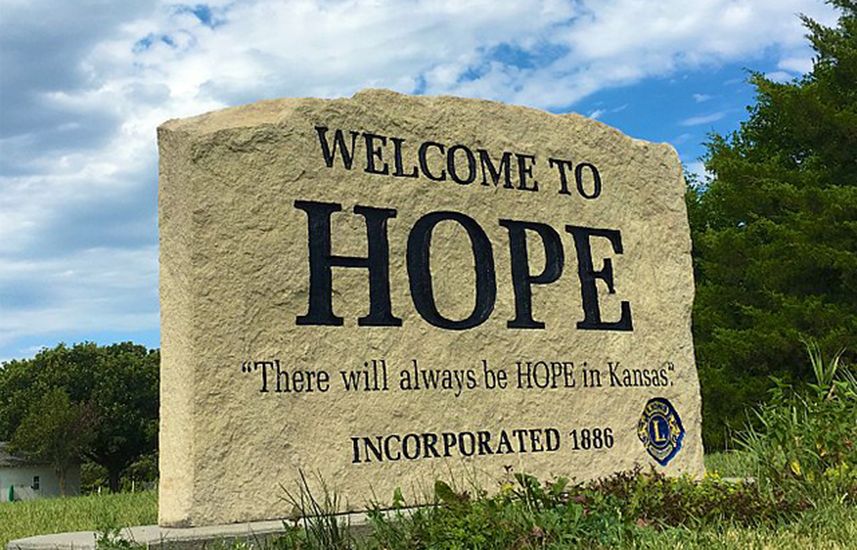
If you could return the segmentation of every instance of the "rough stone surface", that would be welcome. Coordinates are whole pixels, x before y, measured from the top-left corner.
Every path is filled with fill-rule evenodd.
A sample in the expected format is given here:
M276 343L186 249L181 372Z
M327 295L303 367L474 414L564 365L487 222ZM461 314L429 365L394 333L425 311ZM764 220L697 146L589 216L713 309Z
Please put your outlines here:
M561 474L581 481L649 464L670 475L703 473L700 400L690 328L693 287L689 233L679 159L671 146L634 140L595 120L484 101L447 97L413 97L370 89L345 100L281 99L168 122L159 128L162 347L160 461L160 525L194 526L282 517L295 512L283 489L295 492L302 471L314 492L320 492L320 478L355 511L376 498L386 503L398 486L409 503L421 503L436 477L494 487L509 466L544 477ZM406 255L412 227L427 213L458 212L476 221L490 241L496 281L496 298L489 318L471 329L453 330L432 325L415 305ZM343 326L299 325L295 319L308 313L310 278L309 240L308 215L294 201L340 204L330 222L333 255L367 257L367 224L354 205L397 210L387 221L390 303L402 326L357 326L370 309L367 268L332 267L332 305ZM564 257L561 275L552 284L532 284L532 315L545 329L507 328L517 314L511 267L510 231L500 225L501 218L549 225L560 239ZM468 233L460 223L447 219L434 228L428 257L437 312L458 322L474 311L477 271ZM578 329L584 315L578 248L567 225L619 231L622 251L600 236L589 237L594 272L611 262L614 294L603 279L593 281L603 322L619 321L622 301L630 303L633 331ZM666 398L680 417L685 433L679 449L664 467L649 454L637 431L641 416L650 398ZM435 145L426 149L426 163L434 176L446 169L447 181L433 181L420 169L416 179L367 173L366 132L388 137L370 143L380 151L376 169L395 170L394 137L402 139L402 173L417 165L418 147L428 141L457 148L452 166L461 180L468 177L467 151L474 152L476 177L470 185L450 181L449 167ZM489 432L491 454L452 448L449 457L435 457L423 446L417 459L390 460L402 447L388 435L470 433ZM518 388L517 361L573 362L574 387ZM471 371L476 387L409 390L400 388L401 373L414 368ZM273 392L273 370L253 362L276 360L288 376L298 370L325 371L330 377L328 392ZM372 371L373 360L386 362L388 391L346 391L339 371ZM326 165L317 126L327 127L326 141L339 129L350 149L351 131L358 132L352 169L345 169L340 153ZM485 149L496 164L509 151L512 189L483 180L478 149ZM598 198L586 198L577 191L573 167L585 162L597 168L602 186ZM529 275L536 280L546 267L546 250L538 233L528 229ZM533 155L532 174L539 191L519 190L519 161L526 170L529 160L515 155ZM508 375L508 388L487 389L483 363ZM379 436L391 446L380 462L363 445ZM568 159L568 194L562 194L559 170L548 158ZM612 430L612 447L594 448L593 428ZM580 168L584 194L595 195L592 168ZM583 384L586 369L599 371L602 387ZM637 369L638 386L625 386L622 369ZM610 362L618 365L621 388L610 375ZM268 392L262 392L262 371L268 372ZM497 448L504 429L512 442ZM559 434L558 449L548 434L548 428Z

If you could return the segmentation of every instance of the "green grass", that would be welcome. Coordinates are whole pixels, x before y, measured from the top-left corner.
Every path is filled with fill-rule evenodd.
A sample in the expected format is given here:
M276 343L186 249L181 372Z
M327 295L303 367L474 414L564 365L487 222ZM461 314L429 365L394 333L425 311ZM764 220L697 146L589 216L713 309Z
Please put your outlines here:
M0 503L0 549L4 548L9 540L50 533L97 530L117 526L150 525L157 522L157 494L154 490L145 492L92 495L7 503Z
M655 550L680 549L713 549L734 550L743 549L790 550L802 548L817 550L839 550L854 549L857 545L857 508L843 504L829 503L817 509L807 511L788 521L750 527L743 527L725 524L700 528L673 528L662 531L640 530L634 540L627 543L623 548L643 548Z
M752 460L745 452L739 451L729 451L709 454L705 455L704 460L707 473L716 473L725 478L743 478L752 474Z

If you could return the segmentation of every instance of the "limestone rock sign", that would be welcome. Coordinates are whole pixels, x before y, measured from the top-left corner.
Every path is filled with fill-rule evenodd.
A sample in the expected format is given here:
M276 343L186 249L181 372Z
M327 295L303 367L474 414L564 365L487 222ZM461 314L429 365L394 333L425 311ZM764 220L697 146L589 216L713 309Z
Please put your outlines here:
M300 473L324 482L357 511L376 498L386 501L399 486L410 503L419 503L436 478L468 477L490 488L509 467L544 477L561 474L581 481L648 464L670 474L702 474L700 398L690 330L693 289L689 233L679 159L671 146L634 140L595 120L484 101L447 97L413 97L371 89L344 100L290 99L267 101L167 123L159 128L160 164L159 196L162 338L160 465L160 524L186 526L285 517L292 512L281 487L293 489Z

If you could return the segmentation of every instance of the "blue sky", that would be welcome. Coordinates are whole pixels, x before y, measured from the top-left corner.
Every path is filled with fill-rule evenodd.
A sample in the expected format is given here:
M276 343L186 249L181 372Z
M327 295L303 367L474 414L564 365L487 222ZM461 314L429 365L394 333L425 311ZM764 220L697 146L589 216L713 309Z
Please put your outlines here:
M40 347L86 340L104 343L127 340L158 347L157 242L157 155L154 129L163 121L266 98L289 96L341 97L366 87L384 87L407 93L463 95L591 116L638 138L672 143L689 169L702 175L703 143L710 132L727 133L736 129L753 100L753 90L746 82L749 68L781 81L797 77L811 68L811 55L797 13L804 13L826 24L834 24L836 13L819 0L714 0L641 2L637 0L503 2L499 0L395 1L304 0L280 2L228 0L195 5L153 0L132 2L52 2L0 0L0 360L32 356Z

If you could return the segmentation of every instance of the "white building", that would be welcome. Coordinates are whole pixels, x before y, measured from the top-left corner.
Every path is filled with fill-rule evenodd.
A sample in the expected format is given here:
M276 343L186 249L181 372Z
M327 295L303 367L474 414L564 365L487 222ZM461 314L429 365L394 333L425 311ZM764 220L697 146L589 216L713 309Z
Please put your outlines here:
M6 443L0 442L0 502L27 500L56 496L60 496L60 487L59 480L52 467L48 464L34 463L24 458L10 453ZM73 465L66 474L65 492L67 496L80 494L80 465Z

